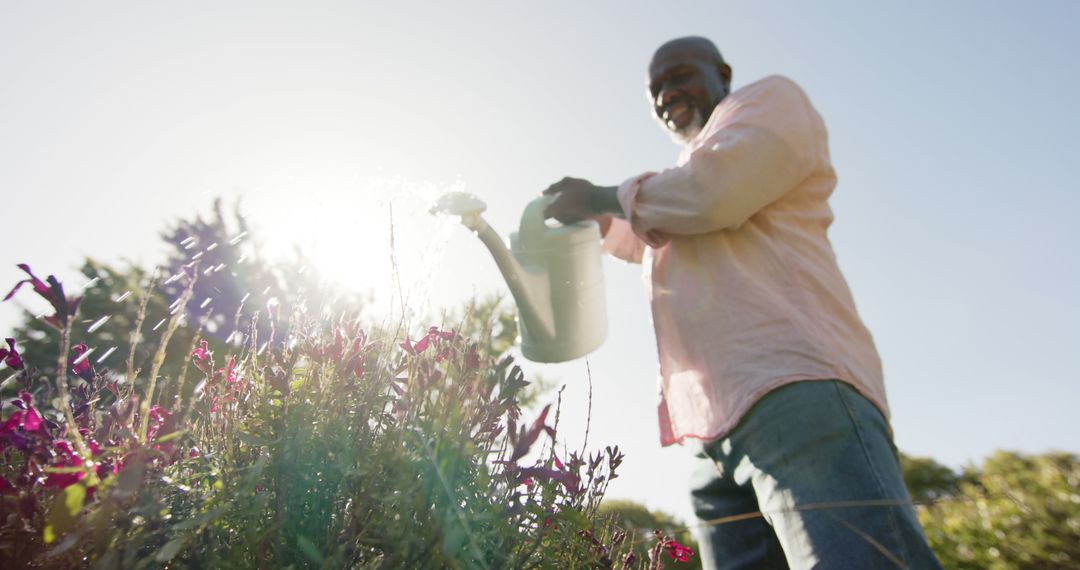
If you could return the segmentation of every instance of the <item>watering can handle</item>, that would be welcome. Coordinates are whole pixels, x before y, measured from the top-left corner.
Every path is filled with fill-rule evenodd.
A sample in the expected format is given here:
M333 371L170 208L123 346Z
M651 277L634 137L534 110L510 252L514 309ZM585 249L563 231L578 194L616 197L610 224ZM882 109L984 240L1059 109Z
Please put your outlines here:
M547 228L544 215L544 210L555 200L555 196L551 195L539 197L528 204L523 212L520 223L519 236L527 243L538 243L543 239L543 235Z

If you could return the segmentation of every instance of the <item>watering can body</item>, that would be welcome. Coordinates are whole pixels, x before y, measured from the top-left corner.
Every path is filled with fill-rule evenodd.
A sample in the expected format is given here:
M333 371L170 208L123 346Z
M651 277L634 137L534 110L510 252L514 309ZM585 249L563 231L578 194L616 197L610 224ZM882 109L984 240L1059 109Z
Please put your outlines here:
M555 199L550 196L541 197L528 204L522 215L519 231L510 235L510 248L481 216L487 206L474 196L461 192L445 194L433 207L431 212L458 215L464 225L474 231L489 250L508 284L517 306L523 354L529 360L546 363L565 362L585 355L599 347L607 337L606 308L601 264L602 250L598 224L592 220L551 227L546 224L543 210Z
M591 220L553 227L547 226L542 212L551 200L546 197L531 202L523 213L519 231L510 235L511 253L526 274L534 276L532 287L511 289L519 308L518 319L523 355L529 360L548 363L568 361L585 355L601 346L607 335L606 302L601 264L602 252L598 224ZM519 299L527 295L531 299Z

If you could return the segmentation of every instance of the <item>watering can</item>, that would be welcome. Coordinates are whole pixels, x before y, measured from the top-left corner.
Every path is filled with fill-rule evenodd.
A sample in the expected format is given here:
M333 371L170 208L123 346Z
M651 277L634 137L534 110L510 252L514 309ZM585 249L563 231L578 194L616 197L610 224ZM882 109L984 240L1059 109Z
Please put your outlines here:
M518 309L518 322L524 358L543 363L565 362L583 356L599 347L606 340L607 330L603 277L601 269L601 237L597 222L590 220L564 225L548 226L544 216L544 209L554 200L554 196L543 196L529 203L522 214L519 231L510 234L510 248L481 216L487 205L474 196L463 192L452 192L439 199L431 211L461 216L461 223L473 231L489 250L508 284Z

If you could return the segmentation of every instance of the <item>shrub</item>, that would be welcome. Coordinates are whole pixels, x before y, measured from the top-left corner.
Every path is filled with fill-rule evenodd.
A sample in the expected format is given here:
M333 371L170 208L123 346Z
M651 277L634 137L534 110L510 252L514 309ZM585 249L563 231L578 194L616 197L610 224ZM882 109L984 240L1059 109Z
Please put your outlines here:
M1080 568L1080 456L1063 453L1029 455L1000 451L987 458L980 468L970 467L960 476L944 477L946 492L938 494L938 500L920 508L919 515L932 547L946 568L985 568L999 570L1053 568Z
M13 372L18 395L7 400L0 430L0 564L4 567L77 567L574 568L663 567L663 556L687 560L690 550L659 532L649 562L632 553L623 533L600 516L599 505L623 458L617 447L559 457L553 450L559 409L550 405L523 421L520 402L527 384L521 369L489 347L443 326L428 327L418 338L368 327L330 303L315 307L297 301L290 314L253 313L238 344L213 343L180 326L199 276L197 267L183 273L183 287L145 367L117 372L95 366L84 343L72 345L71 330L83 300L68 296L55 278L40 280L24 265L28 277L15 288L28 285L55 310L47 319L58 348L51 381L9 341L0 357ZM191 338L176 372L162 367L176 333ZM132 326L141 331L156 293L146 290Z

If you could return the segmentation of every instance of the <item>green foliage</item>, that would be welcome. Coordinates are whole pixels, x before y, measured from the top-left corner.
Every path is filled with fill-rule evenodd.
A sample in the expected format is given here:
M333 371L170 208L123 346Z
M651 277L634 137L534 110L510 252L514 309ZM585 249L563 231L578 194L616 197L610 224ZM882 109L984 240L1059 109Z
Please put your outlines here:
M78 317L71 330L71 344L86 343L95 350L91 357L95 362L112 349L101 364L125 374L130 350L132 332L137 330L137 347L133 361L135 369L148 369L156 348L160 344L165 328L163 323L170 315L169 302L166 296L154 295L149 298L142 327L136 328L145 289L151 273L134 266L120 268L87 259L79 269L91 284L83 290ZM15 336L21 340L22 351L28 362L35 363L40 376L55 377L56 354L59 350L59 332L42 320L26 313L23 324L15 330ZM163 373L176 376L184 362L185 348L191 344L195 331L182 328L173 336L167 349L170 356L163 366ZM87 330L96 323L93 333Z
M1058 568L1080 568L1080 456L1063 453L1028 455L1001 451L986 459L981 468L970 467L961 475L946 473L947 469L921 462L907 463L909 482L913 473L919 475L918 481L928 481L933 494L923 494L937 500L919 508L919 516L932 547L946 568L985 568L995 570ZM918 495L919 482L912 493Z
M181 225L200 237L188 240L179 229L166 236L181 250L200 243L205 271L176 256L158 280L139 267L116 268L89 260L81 270L91 281L78 304L57 289L50 302L65 318L28 318L17 334L25 366L7 383L0 439L0 567L189 568L634 568L646 562L625 559L617 528L601 523L598 506L623 457L616 446L588 456L555 458L555 430L547 424L548 408L520 427L521 411L543 395L504 354L517 338L513 315L496 297L474 302L414 338L359 323L360 304L308 279L281 279L263 289L276 302L254 311L237 289L281 274L262 267L226 269L244 257L227 242L219 206L214 220ZM220 298L233 319L216 318L199 299L229 289ZM56 370L57 356L72 346L66 370ZM94 349L93 358L78 360L81 342ZM34 284L25 294L46 294Z
M651 511L643 505L629 500L606 500L601 504L600 513L609 518L615 527L624 530L627 534L626 540L640 560L649 560L649 550L654 547L653 531L659 529L667 536L675 538L678 542L691 548L696 554L699 550L698 545L690 531L679 521L667 513ZM678 565L677 568L701 568L700 556L692 556L690 562Z
M900 462L904 480L914 501L920 504L943 498L955 496L959 490L958 486L961 479L953 470L929 458L916 457L900 454Z

